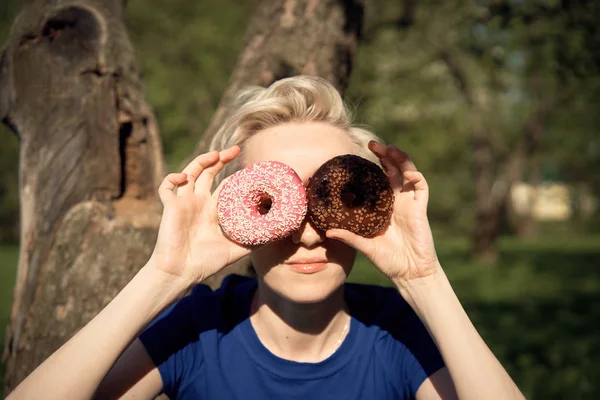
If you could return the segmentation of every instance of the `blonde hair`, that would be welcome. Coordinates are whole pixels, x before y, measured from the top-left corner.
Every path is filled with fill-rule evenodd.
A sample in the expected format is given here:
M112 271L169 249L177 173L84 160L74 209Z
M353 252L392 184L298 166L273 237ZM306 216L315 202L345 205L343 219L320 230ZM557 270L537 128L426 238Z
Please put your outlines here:
M322 78L307 76L296 76L277 81L267 88L257 87L250 87L240 92L233 111L213 138L210 144L210 150L221 150L236 145L243 149L244 142L254 134L262 130L281 124L295 122L322 122L344 130L357 146L357 153L361 156L372 161L381 166L379 160L367 147L368 142L372 140L383 143L382 139L368 130L352 125L352 116L350 110L344 103L338 91L328 82ZM241 157L237 157L224 168L217 176L215 180L215 187L227 177L243 167Z

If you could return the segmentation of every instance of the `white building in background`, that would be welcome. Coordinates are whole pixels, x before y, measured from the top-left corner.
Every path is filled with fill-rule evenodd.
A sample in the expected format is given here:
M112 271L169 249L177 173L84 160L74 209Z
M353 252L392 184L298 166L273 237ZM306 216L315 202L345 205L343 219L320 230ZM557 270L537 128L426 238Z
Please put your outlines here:
M522 182L518 182L513 185L511 192L511 199L514 211L520 215L531 215L534 219L542 221L563 221L568 219L574 214L574 206L578 207L581 214L585 216L590 215L595 211L597 204L597 200L588 192L584 190L574 193L573 189L563 183L549 182L544 182L536 186Z

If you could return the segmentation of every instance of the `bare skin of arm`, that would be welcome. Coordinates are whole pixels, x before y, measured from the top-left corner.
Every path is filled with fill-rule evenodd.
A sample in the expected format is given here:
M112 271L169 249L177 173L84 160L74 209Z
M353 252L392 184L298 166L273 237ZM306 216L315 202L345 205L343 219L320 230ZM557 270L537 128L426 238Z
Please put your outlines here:
M41 398L48 399L80 399L91 398L103 379L120 355L148 324L163 310L170 304L183 295L185 291L169 282L152 265L146 265L132 280L95 318L41 365L8 396L8 400ZM143 389L149 399L158 394L163 386L159 378L157 383L154 379Z
M111 302L91 321L36 369L8 396L7 400L26 399L63 399L122 398L153 399L163 388L159 373L137 337L161 312L180 298L192 287L249 253L248 249L229 241L221 232L216 213L216 197L210 190L215 176L225 164L239 155L239 147L235 146L220 152L210 152L197 157L180 173L168 174L158 190L164 208L155 249L149 261Z
M150 357L141 341L137 338L121 356L102 381L96 393L94 398L99 400L110 399L153 399L162 391L163 385L162 379L160 373Z
M523 395L481 337L465 312L445 275L441 272L434 276L415 282L409 287L399 285L399 289L425 325L439 348L455 387L459 399L524 399ZM444 399L453 398L452 393L436 391L435 384L432 388L423 387L423 393L417 393L417 399Z

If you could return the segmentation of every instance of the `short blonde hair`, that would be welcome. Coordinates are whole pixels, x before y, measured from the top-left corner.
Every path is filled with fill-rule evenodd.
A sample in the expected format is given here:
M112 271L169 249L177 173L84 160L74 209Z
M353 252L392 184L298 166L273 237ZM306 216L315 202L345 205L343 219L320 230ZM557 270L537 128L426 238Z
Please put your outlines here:
M367 147L368 142L372 140L383 143L382 139L368 130L352 125L352 114L349 109L344 103L338 91L328 82L322 78L307 76L296 76L277 81L267 88L259 87L250 87L240 92L234 106L234 110L213 138L210 144L210 150L221 150L236 145L242 148L246 140L254 134L262 130L281 124L295 122L323 122L344 130L357 146L357 153L381 166L379 160ZM243 167L241 157L237 157L224 168L217 176L215 180L215 187L227 177Z

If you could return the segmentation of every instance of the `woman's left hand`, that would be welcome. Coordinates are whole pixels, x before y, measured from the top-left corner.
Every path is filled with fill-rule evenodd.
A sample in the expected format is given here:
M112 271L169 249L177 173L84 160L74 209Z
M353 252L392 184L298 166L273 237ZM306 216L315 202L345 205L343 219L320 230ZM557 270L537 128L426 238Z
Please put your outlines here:
M387 146L371 141L368 148L378 156L390 181L395 197L391 219L387 227L370 238L363 237L346 230L338 229L329 229L326 234L328 238L337 239L353 247L364 254L381 272L397 284L409 284L411 280L432 276L441 270L437 257L434 245L433 238L427 216L427 207L429 192L426 180L406 153L394 146Z

